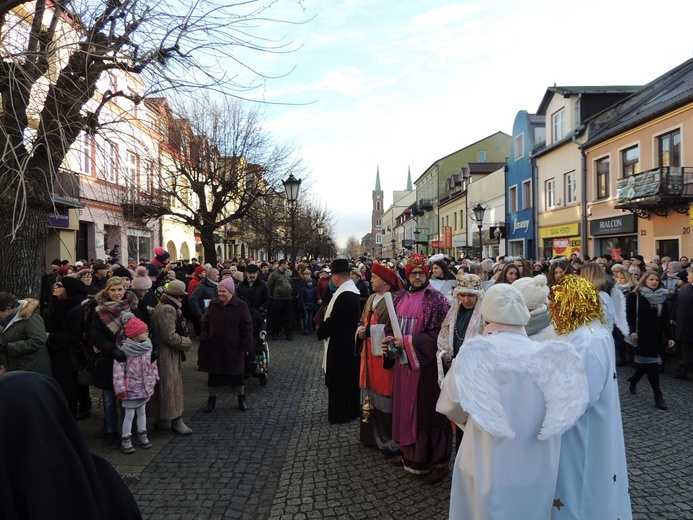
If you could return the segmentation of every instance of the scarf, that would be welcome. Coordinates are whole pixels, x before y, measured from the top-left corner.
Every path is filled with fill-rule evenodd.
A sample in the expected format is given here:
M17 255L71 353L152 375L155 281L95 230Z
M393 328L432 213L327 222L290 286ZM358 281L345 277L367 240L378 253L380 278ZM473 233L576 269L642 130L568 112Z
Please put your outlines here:
M660 317L663 309L663 305L666 301L668 296L668 290L664 288L660 288L654 291L646 287L642 287L639 292L645 297L650 304L653 309L657 311L657 316Z
M125 338L121 344L120 348L125 354L129 358L134 358L138 357L143 354L152 349L152 344L151 339L147 338L147 339L141 342L137 342L130 338Z
M96 308L96 312L104 325L117 336L123 327L122 318L122 313L130 310L130 306L127 300L124 299L119 301L104 301Z
M22 307L23 306L19 305L18 306L14 308L10 314L1 320L0 321L0 332L2 332L13 319L18 314Z

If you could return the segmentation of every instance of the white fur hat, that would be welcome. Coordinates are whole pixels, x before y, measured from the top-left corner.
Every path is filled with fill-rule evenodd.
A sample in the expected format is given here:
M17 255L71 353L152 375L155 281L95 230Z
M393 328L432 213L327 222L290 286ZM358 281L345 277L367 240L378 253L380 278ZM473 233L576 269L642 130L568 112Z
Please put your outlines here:
M481 305L481 311L483 318L486 322L510 325L519 325L524 326L529 322L530 314L524 299L522 295L518 289L509 284L502 283L495 284L486 292L485 297Z
M520 291L525 300L528 309L531 311L536 309L547 303L547 301L550 290L547 284L547 278L543 275L538 275L534 277L525 277L517 279L512 285Z

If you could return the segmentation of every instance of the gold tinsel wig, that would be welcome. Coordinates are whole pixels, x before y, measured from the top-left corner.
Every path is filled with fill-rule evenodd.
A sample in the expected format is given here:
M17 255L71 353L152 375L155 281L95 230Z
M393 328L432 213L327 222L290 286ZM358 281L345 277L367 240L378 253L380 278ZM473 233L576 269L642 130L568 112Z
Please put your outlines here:
M596 319L605 324L605 319L598 291L595 285L578 275L564 275L552 289L552 297L549 305L551 316L551 321L557 333L561 335L568 334L582 325L588 324Z

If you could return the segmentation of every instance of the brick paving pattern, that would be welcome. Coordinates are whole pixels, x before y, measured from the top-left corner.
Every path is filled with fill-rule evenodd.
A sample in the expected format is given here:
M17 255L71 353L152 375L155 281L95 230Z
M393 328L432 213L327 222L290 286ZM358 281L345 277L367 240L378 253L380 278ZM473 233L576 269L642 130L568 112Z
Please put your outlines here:
M254 379L245 381L249 412L239 412L235 392L230 388L221 390L214 413L201 413L206 400L206 374L195 371L195 353L190 353L185 364L186 422L195 432L186 437L160 431L150 432L154 448L128 456L116 450L103 448L93 434L100 426L100 412L81 424L92 450L107 457L128 482L146 520L229 519L442 519L447 517L450 477L433 486L386 463L376 452L358 443L358 422L331 426L326 419L327 394L321 369L322 344L298 331L293 340L271 342L270 381L264 388ZM662 388L670 411L664 412L654 409L652 393L645 378L639 384L635 397L628 392L626 380L633 369L618 368L634 520L693 519L693 445L690 441L693 383L662 376Z

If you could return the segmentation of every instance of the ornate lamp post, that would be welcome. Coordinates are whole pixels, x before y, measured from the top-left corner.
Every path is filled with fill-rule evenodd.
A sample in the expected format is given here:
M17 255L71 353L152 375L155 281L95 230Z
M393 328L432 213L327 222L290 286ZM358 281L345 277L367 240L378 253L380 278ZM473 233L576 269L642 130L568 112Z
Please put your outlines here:
M396 241L394 238L391 240L392 254L394 257L395 255L395 249Z
M418 249L420 230L419 232L418 228L415 228L413 232L415 240L415 253L418 253Z
M289 209L291 221L291 258L293 263L292 268L293 277L296 277L296 259L295 236L295 221L297 210L297 203L300 186L302 181L295 178L292 173L283 183L287 199L289 203Z
M322 238L325 230L324 227L322 223L318 223L317 227L316 225L316 230L318 234L319 240L319 245L318 256L321 256L322 250Z
M483 259L483 251L482 234L483 220L486 209L479 202L472 210L473 211L478 228L480 244L480 258Z

